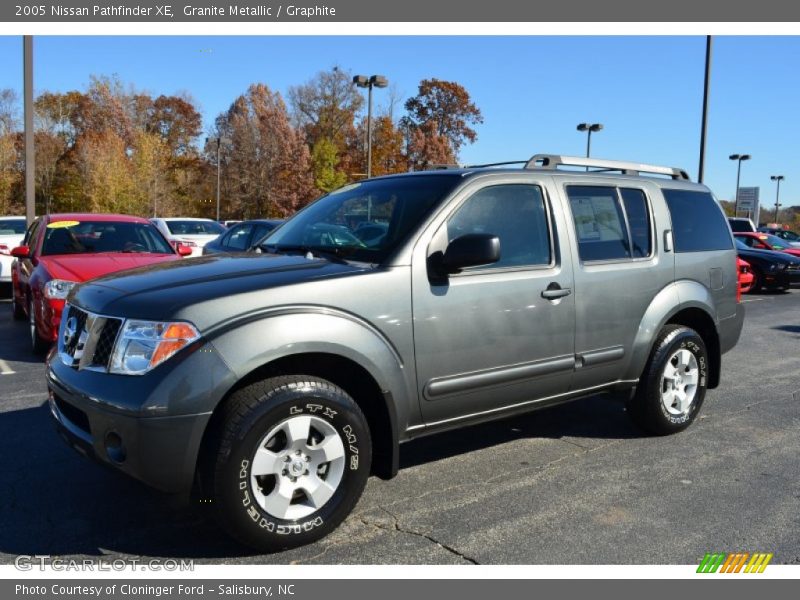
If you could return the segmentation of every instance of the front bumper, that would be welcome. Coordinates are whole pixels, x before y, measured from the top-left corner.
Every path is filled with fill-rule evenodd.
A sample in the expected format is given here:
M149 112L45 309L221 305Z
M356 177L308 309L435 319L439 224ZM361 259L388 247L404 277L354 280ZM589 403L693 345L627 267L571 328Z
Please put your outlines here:
M767 287L772 288L792 286L800 286L800 270L796 270L785 270L769 272L765 273L764 278L764 283Z
M213 349L207 345L174 357L175 365L168 361L142 377L127 376L84 370L78 371L63 364L55 352L50 354L47 367L50 409L58 431L69 445L85 456L97 460L164 492L185 493L191 489L201 442L213 409L233 383L233 376Z

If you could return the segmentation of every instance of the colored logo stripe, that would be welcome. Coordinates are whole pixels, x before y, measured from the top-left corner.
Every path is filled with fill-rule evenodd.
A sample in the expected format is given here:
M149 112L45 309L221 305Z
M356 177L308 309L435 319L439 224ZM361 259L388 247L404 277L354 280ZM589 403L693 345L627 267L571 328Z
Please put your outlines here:
M741 572L744 566L744 573L763 573L767 566L774 556L772 553L753 553L752 555L748 553L706 553L699 565L696 572L699 573L737 573Z

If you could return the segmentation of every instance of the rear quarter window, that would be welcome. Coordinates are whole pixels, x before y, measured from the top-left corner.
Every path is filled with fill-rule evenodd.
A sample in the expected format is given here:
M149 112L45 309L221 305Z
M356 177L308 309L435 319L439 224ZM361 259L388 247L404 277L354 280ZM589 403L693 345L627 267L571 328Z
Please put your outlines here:
M696 252L732 249L731 233L725 217L712 195L707 192L686 190L664 189L662 191L669 209L672 221L675 252Z

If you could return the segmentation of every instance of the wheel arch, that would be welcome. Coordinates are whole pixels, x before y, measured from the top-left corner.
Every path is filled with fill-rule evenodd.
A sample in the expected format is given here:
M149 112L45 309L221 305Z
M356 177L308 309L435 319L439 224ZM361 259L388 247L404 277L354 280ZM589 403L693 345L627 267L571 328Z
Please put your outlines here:
M661 329L668 324L675 324L689 327L697 332L705 343L709 360L709 373L708 388L712 389L718 387L720 379L721 359L720 341L715 320L713 316L716 312L714 300L707 288L698 282L685 280L676 282L661 290L652 301L640 324L633 348L633 356L626 379L639 379L652 350L653 345Z

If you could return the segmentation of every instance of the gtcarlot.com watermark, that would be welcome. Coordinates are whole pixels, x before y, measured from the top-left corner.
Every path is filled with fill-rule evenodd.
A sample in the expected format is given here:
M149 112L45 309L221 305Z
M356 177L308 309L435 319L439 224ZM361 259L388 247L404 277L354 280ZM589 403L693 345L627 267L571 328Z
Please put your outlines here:
M132 571L156 571L173 572L194 571L194 561L183 559L151 559L143 560L134 558L116 559L107 559L103 557L88 558L79 560L56 557L49 555L18 555L14 561L14 565L17 570L24 571L38 570L43 571L74 571L78 572L91 571L119 572Z

